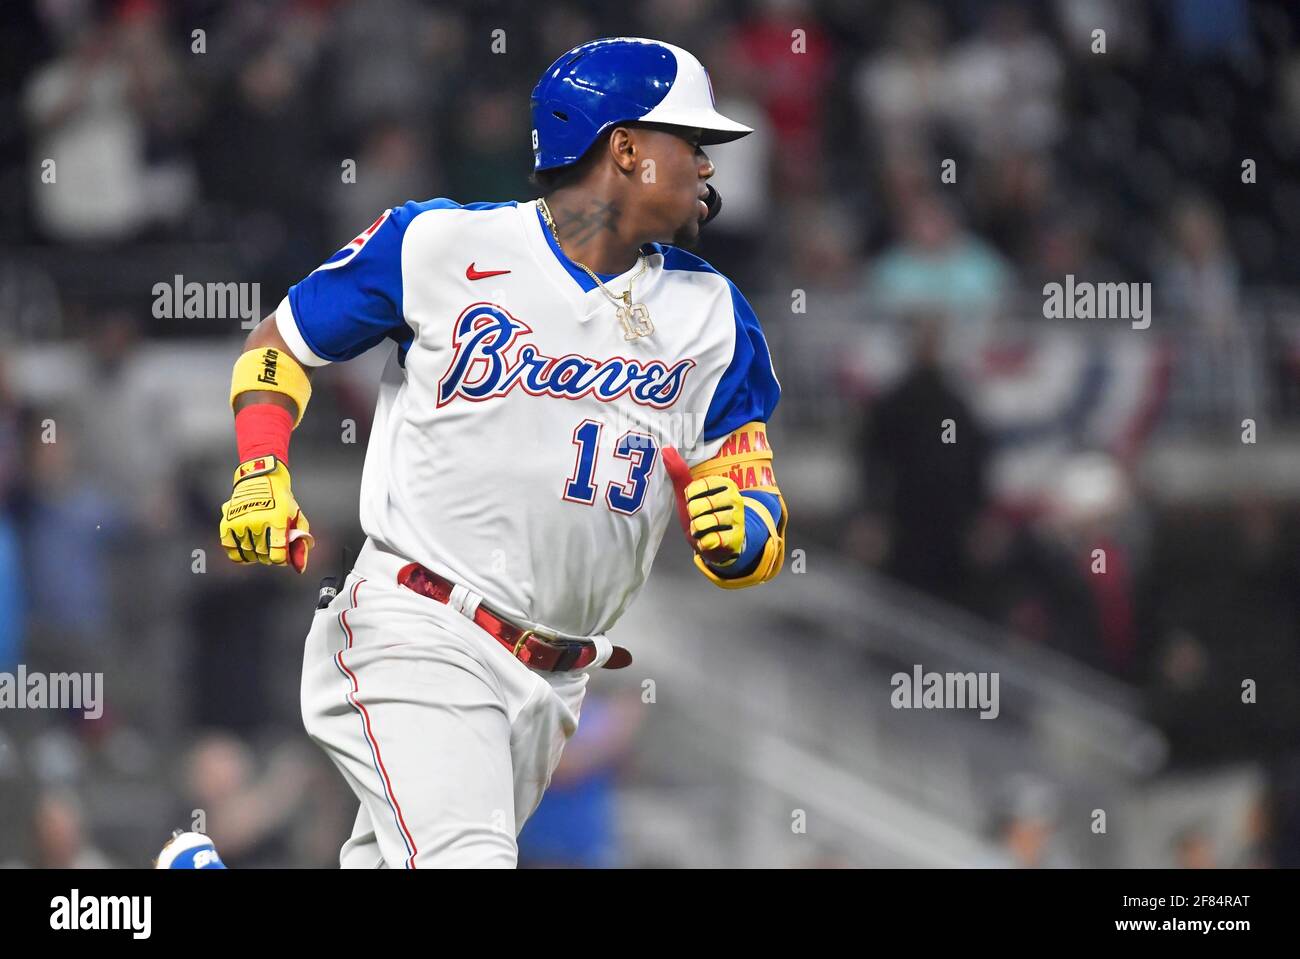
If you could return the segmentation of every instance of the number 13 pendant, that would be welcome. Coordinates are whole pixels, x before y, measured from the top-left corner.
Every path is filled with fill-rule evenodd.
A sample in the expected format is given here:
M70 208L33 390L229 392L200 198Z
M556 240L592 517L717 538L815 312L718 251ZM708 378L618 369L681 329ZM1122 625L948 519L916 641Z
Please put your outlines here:
M630 303L630 293L624 293L624 305L617 307L617 317L624 329L624 340L631 340L651 335L655 330L647 307L642 303Z

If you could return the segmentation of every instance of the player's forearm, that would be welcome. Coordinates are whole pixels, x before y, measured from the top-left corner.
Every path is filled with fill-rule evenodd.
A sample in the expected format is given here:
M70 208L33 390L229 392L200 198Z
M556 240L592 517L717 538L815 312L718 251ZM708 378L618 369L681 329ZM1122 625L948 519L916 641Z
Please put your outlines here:
M230 394L231 407L235 417L235 432L241 462L270 455L283 462L287 462L290 436L303 417L311 394L310 371L299 363L277 329L274 315L264 319L246 340L244 350L234 364Z
M310 526L293 497L288 470L289 437L302 418L311 395L309 372L300 365L276 329L274 317L268 317L251 333L233 367L229 399L233 412L239 464L235 471L231 500L222 506L221 541L233 562L281 565L288 563L300 572L304 572L311 543Z
M275 314L265 317L249 334L244 343L244 352L268 348L275 349L283 355L292 357L292 352L278 330L275 319ZM297 405L290 397L282 393L264 390L254 390L240 393L232 402L233 410L236 414L245 407L257 404L267 403L281 407L297 418L298 414ZM303 371L310 380L313 370L303 366Z

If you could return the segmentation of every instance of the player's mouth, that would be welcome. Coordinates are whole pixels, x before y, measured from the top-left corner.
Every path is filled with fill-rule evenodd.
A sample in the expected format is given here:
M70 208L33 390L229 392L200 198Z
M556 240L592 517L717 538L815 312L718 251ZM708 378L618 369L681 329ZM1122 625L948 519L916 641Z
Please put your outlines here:
M701 222L706 219L709 213L709 209L707 204L702 197L697 199L697 205L699 212L698 218Z

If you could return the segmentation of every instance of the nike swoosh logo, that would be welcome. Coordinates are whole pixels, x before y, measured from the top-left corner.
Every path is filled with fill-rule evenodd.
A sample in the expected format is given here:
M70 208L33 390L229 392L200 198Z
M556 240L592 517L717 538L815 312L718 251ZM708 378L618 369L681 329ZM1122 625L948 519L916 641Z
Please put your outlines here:
M466 273L466 278L472 281L494 276L507 274L513 271L509 270L481 271L475 270L475 264L471 263L467 268Z

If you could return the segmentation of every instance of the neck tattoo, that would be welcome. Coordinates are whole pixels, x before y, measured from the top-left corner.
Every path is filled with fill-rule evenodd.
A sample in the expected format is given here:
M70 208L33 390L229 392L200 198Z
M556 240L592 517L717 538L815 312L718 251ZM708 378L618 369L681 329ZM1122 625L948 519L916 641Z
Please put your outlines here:
M610 291L595 273L584 264L569 257L572 262L586 272L602 291L616 306L616 316L623 328L625 341L651 335L655 330L645 303L633 302L632 295L633 284L649 267L644 255L639 252L638 256L642 268L629 280L628 289L619 296ZM598 226L612 228L612 220L617 212L614 208L602 204L606 209L599 214L605 218L599 225L591 219L583 219L581 226L584 235L588 235ZM538 201L539 209L557 244L562 250L555 220L544 198Z

